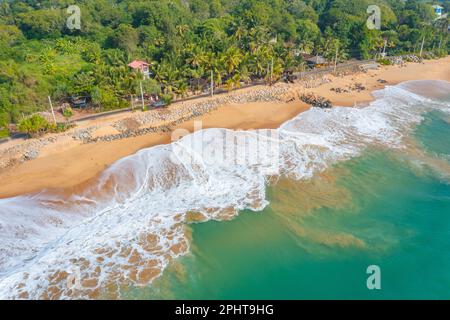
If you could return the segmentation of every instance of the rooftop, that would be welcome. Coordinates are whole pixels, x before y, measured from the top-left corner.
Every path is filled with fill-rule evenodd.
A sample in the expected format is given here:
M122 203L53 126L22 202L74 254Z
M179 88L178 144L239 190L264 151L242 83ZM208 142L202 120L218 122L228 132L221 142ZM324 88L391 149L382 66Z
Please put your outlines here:
M144 66L149 66L149 63L146 62L141 60L136 60L132 61L129 65L128 63L128 66L134 69L142 68Z

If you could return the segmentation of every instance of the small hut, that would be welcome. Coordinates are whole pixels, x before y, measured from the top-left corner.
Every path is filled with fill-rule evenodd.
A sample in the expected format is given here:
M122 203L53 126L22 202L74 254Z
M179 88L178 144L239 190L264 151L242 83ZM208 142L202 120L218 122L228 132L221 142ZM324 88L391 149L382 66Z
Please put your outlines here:
M313 67L321 67L327 64L327 62L325 58L319 55L317 55L303 54L302 56L304 61L310 66Z

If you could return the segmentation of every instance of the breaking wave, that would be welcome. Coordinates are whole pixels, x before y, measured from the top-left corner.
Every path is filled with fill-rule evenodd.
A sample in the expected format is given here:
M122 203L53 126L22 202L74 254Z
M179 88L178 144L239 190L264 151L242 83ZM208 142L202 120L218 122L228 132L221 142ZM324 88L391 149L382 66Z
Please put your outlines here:
M86 187L83 191L68 195L41 193L0 200L0 298L7 299L17 298L46 299L119 297L121 286L146 285L159 276L170 261L189 251L189 239L185 226L187 222L229 219L243 209L259 211L269 204L265 197L267 183L274 177L285 176L295 179L307 179L335 163L358 155L369 145L378 145L391 148L402 148L406 137L426 112L437 109L450 113L450 83L443 81L413 81L374 92L375 100L366 107L338 107L326 110L314 108L285 123L278 130L236 131L221 129L209 129L196 132L168 145L162 145L142 150L111 165L94 184Z

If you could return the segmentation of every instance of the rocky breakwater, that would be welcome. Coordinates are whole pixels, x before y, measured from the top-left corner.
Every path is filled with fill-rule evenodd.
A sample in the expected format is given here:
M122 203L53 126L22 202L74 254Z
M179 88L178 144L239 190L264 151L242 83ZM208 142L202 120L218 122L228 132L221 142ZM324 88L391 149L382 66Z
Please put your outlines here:
M206 114L214 110L223 105L256 102L284 101L285 95L288 90L288 86L282 84L273 87L250 90L246 92L237 94L227 94L221 95L199 102L191 101L179 102L166 109L151 110L143 113L138 113L127 118L114 122L113 127L119 131L119 133L95 137L92 136L92 131L85 130L80 133L74 138L82 141L85 143L93 143L101 141L109 142L111 141L153 133L165 133L170 132L178 125L185 122Z
M316 107L325 109L332 108L332 104L330 100L320 96L318 96L312 93L308 93L306 94L302 94L300 97L301 100L306 103L312 106L312 107Z
M38 157L42 148L50 144L55 142L58 138L55 136L50 136L37 139L28 140L23 143L14 145L6 148L0 151L0 169L11 167L11 166L22 163L26 161L34 159Z

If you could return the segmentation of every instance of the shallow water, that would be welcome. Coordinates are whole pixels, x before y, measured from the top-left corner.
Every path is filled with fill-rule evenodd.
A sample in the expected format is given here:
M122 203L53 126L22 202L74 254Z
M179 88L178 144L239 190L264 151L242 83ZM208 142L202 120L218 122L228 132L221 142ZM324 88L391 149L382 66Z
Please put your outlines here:
M362 156L338 165L308 182L283 180L269 189L267 196L271 205L258 214L244 210L233 222L208 222L192 226L192 253L172 265L165 274L150 287L143 289L132 288L124 291L125 298L238 299L396 299L450 299L450 181L423 162L420 166L401 152L391 152L369 149ZM433 156L449 155L450 139L441 138L427 144L429 138L450 128L448 123L443 127L442 114L433 112L428 114L415 132L415 138L427 146L427 152ZM368 290L366 284L368 265L378 265L381 269L381 290Z
M279 129L246 132L217 129L202 130L170 145L145 149L116 163L106 170L97 182L79 193L65 196L43 193L0 200L0 298L135 298L174 297L231 298L400 297L441 297L449 279L441 270L447 268L448 236L449 193L448 122L450 111L450 83L441 81L422 81L403 84L376 92L376 100L365 108L312 109L283 124ZM380 264L383 274L383 291L367 292L365 268L370 264ZM421 293L412 289L419 284L428 288ZM233 145L231 152L224 147L226 141ZM420 278L406 283L412 277Z

